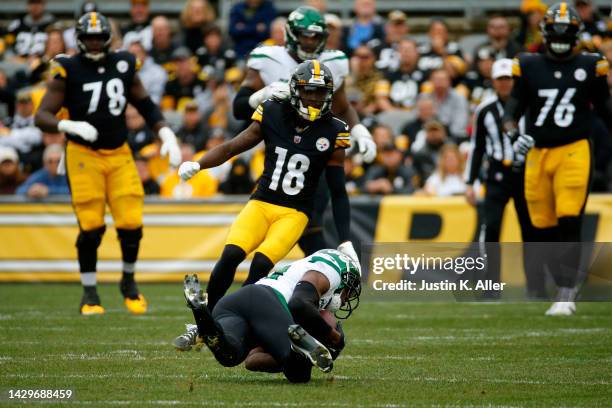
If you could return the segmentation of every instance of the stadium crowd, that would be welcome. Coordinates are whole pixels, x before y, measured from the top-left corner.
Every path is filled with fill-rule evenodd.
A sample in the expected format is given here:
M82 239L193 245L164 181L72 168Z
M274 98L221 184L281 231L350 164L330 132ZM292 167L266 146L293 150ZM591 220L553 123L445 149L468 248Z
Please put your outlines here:
M474 110L492 93L491 68L497 58L512 58L522 51L541 52L542 40L539 24L548 6L539 0L524 0L516 18L509 19L501 15L489 16L486 23L486 40L469 53L465 52L444 18L431 18L426 34L414 35L405 12L396 9L386 16L377 15L376 0L354 0L354 18L350 23L327 11L325 0L304 1L324 13L329 32L327 48L343 50L350 58L351 72L345 83L348 98L370 130L378 149L377 161L367 166L357 154L346 159L345 170L348 191L352 194L419 194L439 196L457 195L465 193L464 164L469 147ZM286 18L278 14L271 0L245 0L233 5L228 23L219 21L214 8L205 0L187 0L177 20L153 13L147 0L131 0L130 16L113 16L113 49L125 49L137 56L141 64L139 75L151 98L158 104L180 140L183 161L197 159L206 151L237 134L246 124L233 118L232 102L243 78L246 60L251 50L260 43L283 45ZM77 52L73 21L59 21L46 10L45 0L27 0L27 13L0 30L0 194L24 194L34 199L54 194L68 194L67 179L56 171L63 151L64 135L46 133L34 126L34 115L44 93L49 64L56 54ZM249 194L263 168L263 150L255 149L224 165L202 172L184 184L159 153L159 143L134 107L129 107L126 113L129 140L146 193L171 198L209 197L218 194ZM574 4L585 25L580 44L587 51L600 53L612 59L611 24L597 10L590 0L576 0ZM591 138L596 147L592 191L612 191L612 141L604 124L594 119ZM81 11L105 11L102 3L84 2ZM612 76L609 72L608 83L612 90Z

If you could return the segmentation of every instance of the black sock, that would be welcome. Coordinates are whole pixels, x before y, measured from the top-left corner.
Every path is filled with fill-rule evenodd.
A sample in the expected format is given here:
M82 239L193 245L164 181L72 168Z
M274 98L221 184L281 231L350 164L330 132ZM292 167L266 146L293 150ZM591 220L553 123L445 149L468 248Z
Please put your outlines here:
M211 312L216 304L227 291L231 285L233 281L237 267L246 257L246 253L239 247L235 245L227 244L224 249L220 259L215 265L211 274L207 288L208 300L208 308Z
M255 283L260 279L268 275L274 266L274 263L266 256L260 252L256 252L254 256L250 267L248 276L243 285L244 286Z

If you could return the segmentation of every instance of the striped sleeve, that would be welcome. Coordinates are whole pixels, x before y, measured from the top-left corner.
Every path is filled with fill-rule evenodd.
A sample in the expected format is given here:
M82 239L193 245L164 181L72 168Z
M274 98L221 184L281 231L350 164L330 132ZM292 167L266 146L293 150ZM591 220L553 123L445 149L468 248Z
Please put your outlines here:
M263 117L263 106L261 103L256 109L252 115L251 118L253 121L258 121L256 122L262 123Z
M348 149L351 145L350 138L350 134L348 125L343 121L339 119L334 117L335 120L341 124L341 129L337 132L334 148L337 149Z
M609 75L608 74L609 68L609 63L606 58L601 58L596 64L595 69L596 77L600 77Z

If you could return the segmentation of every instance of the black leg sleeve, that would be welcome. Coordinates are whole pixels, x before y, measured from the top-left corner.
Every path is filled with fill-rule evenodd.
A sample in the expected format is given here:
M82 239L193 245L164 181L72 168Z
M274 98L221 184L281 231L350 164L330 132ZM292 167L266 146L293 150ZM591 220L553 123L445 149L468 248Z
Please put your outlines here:
M266 256L260 252L256 252L251 263L248 276L243 285L244 286L252 284L256 282L260 279L268 275L274 266L274 263Z
M214 267L207 287L208 301L208 308L212 311L219 300L226 293L233 281L237 267L246 257L246 253L240 247L230 244L225 246L221 257Z
M103 227L88 231L80 231L77 240L76 244L80 269L80 272L96 272L97 256L97 250L100 244L106 229L104 225Z

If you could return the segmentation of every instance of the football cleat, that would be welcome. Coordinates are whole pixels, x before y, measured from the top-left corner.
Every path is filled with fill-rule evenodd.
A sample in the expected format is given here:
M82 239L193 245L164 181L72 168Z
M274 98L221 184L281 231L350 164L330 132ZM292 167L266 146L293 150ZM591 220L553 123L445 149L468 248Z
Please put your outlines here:
M192 309L201 309L206 308L207 304L207 294L204 293L200 285L199 280L196 274L190 275L185 275L184 282L184 296L188 307Z
M191 351L192 349L196 351L200 351L204 343L202 338L198 334L197 326L193 324L186 324L186 329L187 331L183 334L174 339L173 344L177 351Z
M546 311L545 316L569 316L575 314L576 310L575 302L567 301L559 301L553 303L550 308Z
M124 303L129 312L133 314L142 314L146 313L148 305L146 300L142 294L138 294L138 298L134 299L127 297L124 299Z
M333 360L330 351L321 343L309 334L299 325L289 325L288 332L292 350L308 358L312 364L324 372L330 372L333 367Z
M98 294L94 292L95 293L84 293L80 305L80 314L85 315L99 315L105 313L105 309L101 305L100 299Z

